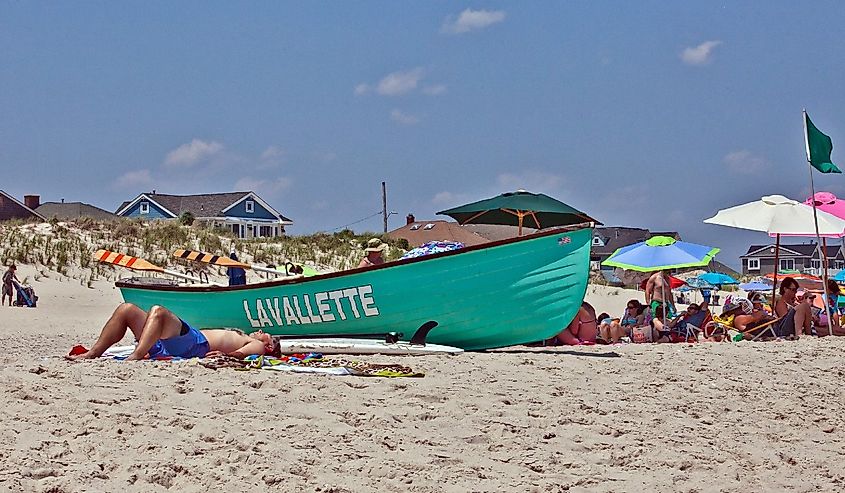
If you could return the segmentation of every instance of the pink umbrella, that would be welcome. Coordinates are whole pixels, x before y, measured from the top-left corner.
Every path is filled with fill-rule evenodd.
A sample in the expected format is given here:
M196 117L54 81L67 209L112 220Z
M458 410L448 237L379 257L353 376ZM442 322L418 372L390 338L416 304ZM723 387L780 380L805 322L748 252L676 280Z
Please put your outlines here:
M839 199L832 193L828 192L818 192L812 197L807 199L804 203L811 206L815 203L817 209L824 211L841 218L845 219L845 200Z
M833 193L827 192L816 192L814 196L806 199L803 203L809 206L813 206L814 201L817 209L828 213L845 220L845 200L837 198ZM845 234L820 234L820 238L842 238ZM783 237L806 237L815 235L805 234L779 234ZM775 237L775 234L770 234L771 237Z

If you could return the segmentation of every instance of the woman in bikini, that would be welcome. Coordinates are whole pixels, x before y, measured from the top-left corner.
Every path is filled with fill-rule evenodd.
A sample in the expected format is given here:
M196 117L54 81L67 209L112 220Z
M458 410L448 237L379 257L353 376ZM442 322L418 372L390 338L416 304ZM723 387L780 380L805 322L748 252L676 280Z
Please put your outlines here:
M572 322L561 332L556 336L548 341L553 345L590 345L595 344L598 333L598 329L595 309L588 302L583 302Z

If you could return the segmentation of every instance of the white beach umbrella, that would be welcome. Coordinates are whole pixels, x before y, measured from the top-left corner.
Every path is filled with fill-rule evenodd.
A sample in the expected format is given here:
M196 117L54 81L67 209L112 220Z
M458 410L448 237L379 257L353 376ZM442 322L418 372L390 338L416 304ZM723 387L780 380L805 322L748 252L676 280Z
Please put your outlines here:
M816 232L813 211L812 207L780 195L768 195L756 201L721 210L714 216L703 221L707 223L763 232L774 235L815 236ZM830 237L840 237L845 236L845 221L831 214L817 209L819 234Z
M776 250L774 274L774 284L772 288L772 305L774 306L777 282L779 244L781 235L796 236L816 236L814 210L811 206L792 200L780 195L768 195L756 201L721 210L714 216L704 220L705 223L763 232L776 237ZM818 225L818 235L841 238L845 235L845 220L820 210L816 210Z

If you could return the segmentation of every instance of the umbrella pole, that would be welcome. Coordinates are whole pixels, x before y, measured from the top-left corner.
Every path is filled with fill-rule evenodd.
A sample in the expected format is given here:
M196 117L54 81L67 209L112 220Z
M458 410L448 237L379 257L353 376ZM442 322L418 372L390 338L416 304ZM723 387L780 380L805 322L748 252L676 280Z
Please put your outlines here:
M820 238L817 214L813 176L812 170L813 168L809 160L809 149L808 151L808 167L810 176L811 192L815 231L817 242L817 248L819 251L820 260L826 259L826 251L821 251L822 242ZM829 295L827 287L827 272L825 268L823 272L823 276L824 308L827 316L829 336L833 334L832 329L832 321L833 311L829 309ZM804 113L805 131L805 136L807 135L806 128L806 113Z
M826 254L827 251L826 238L822 238L822 243L823 247L824 255L823 261L824 277L827 278L829 274L828 272L829 268L829 264L827 255Z
M520 236L521 238L522 232L523 220L523 216L522 214L518 214L518 236Z
M772 308L774 311L776 304L776 299L777 279L779 263L779 252L780 234L776 234L775 258L774 273L772 291Z

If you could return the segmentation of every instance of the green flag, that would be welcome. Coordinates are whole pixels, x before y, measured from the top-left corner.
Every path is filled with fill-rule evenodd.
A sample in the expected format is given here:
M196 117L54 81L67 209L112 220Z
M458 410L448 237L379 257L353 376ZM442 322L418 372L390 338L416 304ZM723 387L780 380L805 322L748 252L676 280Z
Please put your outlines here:
M826 135L816 128L805 111L804 113L805 123L806 150L808 162L816 169L822 173L841 173L837 166L832 163L830 155L833 147L831 139Z

